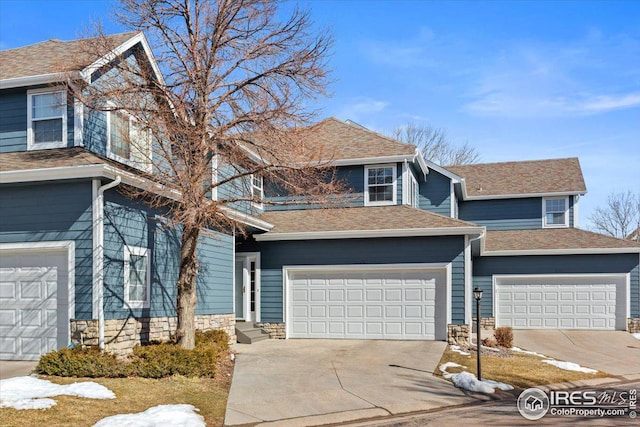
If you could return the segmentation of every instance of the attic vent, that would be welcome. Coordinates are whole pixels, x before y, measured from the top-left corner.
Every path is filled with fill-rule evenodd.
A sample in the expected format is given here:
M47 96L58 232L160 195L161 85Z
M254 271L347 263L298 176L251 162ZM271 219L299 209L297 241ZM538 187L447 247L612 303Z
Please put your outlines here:
M363 129L368 130L367 128L360 124L352 120L348 119L344 121L346 122L345 123L355 126L356 126Z

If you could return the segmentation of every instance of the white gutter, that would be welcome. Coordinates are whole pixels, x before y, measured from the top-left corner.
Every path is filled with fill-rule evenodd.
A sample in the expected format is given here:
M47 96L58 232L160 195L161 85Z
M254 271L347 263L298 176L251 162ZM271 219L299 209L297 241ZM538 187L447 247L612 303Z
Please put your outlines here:
M254 236L257 241L303 240L345 239L358 238L410 237L429 236L441 236L460 235L479 234L483 233L484 228L478 227L441 227L438 228L389 229L375 230L355 230L333 231L303 232L279 233L267 233Z
M548 255L599 254L625 254L640 253L640 247L628 247L626 248L596 248L552 249L511 250L483 251L480 255L484 257L489 256L516 256L539 255Z
M93 222L93 270L94 316L97 311L98 319L99 348L104 350L104 249L104 192L119 185L122 181L122 177L118 175L115 180L100 187L100 180L96 178L93 182L93 198L92 202Z
M63 80L63 75L60 73L52 73L46 74L24 77L20 77L5 79L0 80L0 89L4 89L27 86L41 85L48 84L56 82Z

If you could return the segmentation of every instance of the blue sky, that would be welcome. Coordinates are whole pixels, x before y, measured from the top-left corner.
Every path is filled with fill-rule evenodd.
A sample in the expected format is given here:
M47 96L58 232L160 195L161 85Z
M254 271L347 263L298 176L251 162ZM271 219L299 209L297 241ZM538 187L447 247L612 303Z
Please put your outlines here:
M579 156L589 192L580 202L581 226L588 225L588 216L611 192L629 189L640 193L640 1L545 1L527 2L475 1L301 1L303 7L309 7L318 28L329 28L335 35L335 46L330 63L335 81L331 89L333 97L317 102L324 115L353 120L372 129L385 133L409 121L446 128L451 139L458 143L468 142L479 150L485 162ZM74 39L93 21L103 18L106 31L119 32L125 30L108 21L111 1L32 1L0 0L0 49L16 47L52 38Z

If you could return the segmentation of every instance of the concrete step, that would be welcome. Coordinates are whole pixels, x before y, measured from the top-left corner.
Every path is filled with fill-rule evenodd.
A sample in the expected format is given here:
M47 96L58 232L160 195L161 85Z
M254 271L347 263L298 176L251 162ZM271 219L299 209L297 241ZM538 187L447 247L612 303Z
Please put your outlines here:
M256 327L253 322L236 322L236 328L237 342L245 344L251 344L260 341L264 340L269 339L269 334L261 328Z

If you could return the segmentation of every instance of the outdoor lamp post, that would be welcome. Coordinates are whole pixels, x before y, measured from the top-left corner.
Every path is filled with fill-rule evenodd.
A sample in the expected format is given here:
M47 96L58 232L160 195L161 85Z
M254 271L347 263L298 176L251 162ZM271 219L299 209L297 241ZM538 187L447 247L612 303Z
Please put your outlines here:
M476 336L477 343L477 375L478 381L481 381L481 343L480 320L480 301L482 297L483 291L476 287L473 292L476 302L476 329L477 337Z

